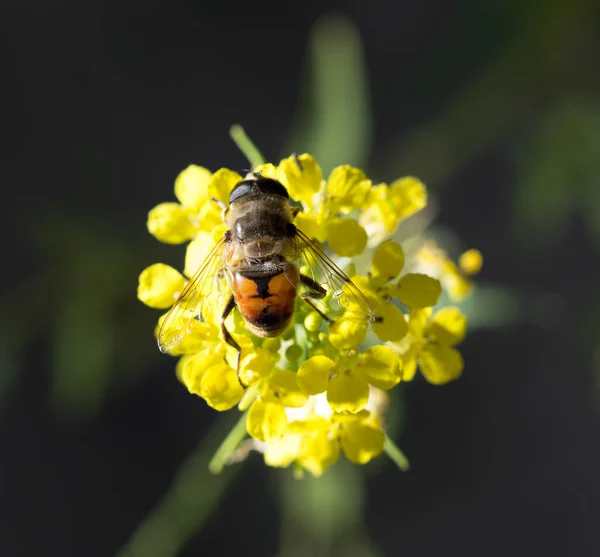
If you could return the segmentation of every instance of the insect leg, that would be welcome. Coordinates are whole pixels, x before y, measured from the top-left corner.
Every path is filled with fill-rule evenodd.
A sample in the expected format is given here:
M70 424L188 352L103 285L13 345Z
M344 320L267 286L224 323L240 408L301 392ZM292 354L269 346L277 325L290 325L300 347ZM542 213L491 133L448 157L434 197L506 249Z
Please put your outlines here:
M329 323L333 323L333 319L332 319L325 314L318 308L316 307L309 294L308 293L304 293L300 295L300 297L309 307L320 315L323 319Z
M304 302L321 316L325 320L330 323L334 321L326 315L319 309L317 308L312 299L321 299L326 296L327 292L317 281L305 275L301 274L299 278L301 283L309 290L301 294L300 297Z
M221 317L221 329L225 342L235 349L237 352L235 367L236 374L242 387L246 388L239 377L239 368L241 352L241 348L227 329L224 322L236 305L233 294L232 293L225 307Z
M328 292L319 283L310 277L300 274L299 279L302 284L310 291L310 298L320 299L324 298Z

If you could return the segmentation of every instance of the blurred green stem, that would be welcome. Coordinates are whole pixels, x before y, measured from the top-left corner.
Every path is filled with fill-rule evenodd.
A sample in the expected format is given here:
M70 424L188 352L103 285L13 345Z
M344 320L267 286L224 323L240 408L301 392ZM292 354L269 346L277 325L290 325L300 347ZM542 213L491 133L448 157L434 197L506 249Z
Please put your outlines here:
M281 514L281 538L280 557L304 557L308 555L312 557L375 557L375 553L365 525L364 515L365 509L365 499L364 472L361 468L342 460L318 479L309 476L299 480L294 478L291 470L274 472L280 475Z
M371 148L373 120L369 88L369 80L362 43L358 27L352 20L344 16L334 15L320 18L313 26L310 33L304 80L290 135L282 154L286 156L291 152L308 152L317 158L324 173L328 173L337 165L347 163L362 167L367 161Z
M258 166L265 163L265 160L262 154L246 133L242 126L238 125L233 125L230 129L230 136L248 160L253 169Z
M233 424L229 415L223 415L212 430L180 467L172 484L162 498L136 529L121 550L117 553L117 557L175 557L191 537L198 532L209 518L217 509L227 490L232 483L241 466L228 466L219 476L210 476L208 470L209 462L215 446L231 429L236 430L238 426Z
M410 469L410 463L407 457L401 450L391 439L387 434L385 434L384 451L388 456L398 467L401 471L405 472Z
M233 454L247 434L246 425L248 410L246 410L241 416L237 423L229 433L217 450L209 463L209 470L214 474L220 474L225 466L228 462Z

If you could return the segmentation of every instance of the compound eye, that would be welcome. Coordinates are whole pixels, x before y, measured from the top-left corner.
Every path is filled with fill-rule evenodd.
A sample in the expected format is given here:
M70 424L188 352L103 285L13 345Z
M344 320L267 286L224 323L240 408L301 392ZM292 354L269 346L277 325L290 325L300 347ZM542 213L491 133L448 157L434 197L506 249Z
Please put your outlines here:
M289 195L287 191L283 185L279 181L269 178L264 178L262 177L257 179L257 184L260 189L260 191L266 194L272 194L281 196L289 199Z
M248 181L243 181L238 183L231 192L229 200L230 205L239 198L248 194L251 192L255 181Z

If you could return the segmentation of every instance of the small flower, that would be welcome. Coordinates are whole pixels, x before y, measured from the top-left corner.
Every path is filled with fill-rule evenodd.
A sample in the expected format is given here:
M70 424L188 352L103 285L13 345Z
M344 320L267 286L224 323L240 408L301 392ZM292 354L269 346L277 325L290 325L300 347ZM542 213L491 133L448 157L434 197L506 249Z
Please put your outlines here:
M480 251L475 249L470 249L462 253L459 257L459 266L465 275L473 276L479 273L483 265L483 257Z
M144 270L139 277L138 294L138 298L144 303L150 307L157 309L165 309L171 307L183 289L185 284L185 279L178 271L167 265L160 263L152 265Z
M406 334L408 330L404 312L394 303L394 298L405 306L411 308L419 308L435 306L442 291L440 281L425 274L415 273L408 273L397 278L402 272L405 260L404 253L401 246L392 240L386 240L376 249L371 264L371 272L369 276L353 276L353 281L367 296L375 312L375 322L373 326L373 330L382 342L396 342L401 340Z
M338 414L331 415L333 420L338 422L339 437L343 451L348 459L357 464L365 464L383 452L385 437L376 416L366 412L353 418Z
M221 169L213 174L205 168L193 164L180 173L175 182L175 195L180 203L170 202L162 203L154 208L149 212L147 225L150 233L162 242L173 244L179 244L193 239L199 231L211 232L215 229L222 230L222 220L220 206L212 200L228 203L229 194L235 185L241 180L241 176L237 173L227 169Z
M414 377L417 365L426 379L433 384L443 384L458 378L462 373L464 365L462 356L455 346L462 341L466 333L466 318L457 307L446 307L432 315L432 308L416 309L411 311L409 319L409 334L405 340L391 345L401 353L404 366L404 379L408 381Z
M400 358L393 350L384 346L374 346L356 357L347 356L336 362L325 356L314 356L301 364L297 373L299 387L306 395L316 395L327 391L327 400L333 412L344 412L357 413L364 409L369 399L369 385L385 390L389 390L401 381L402 375L402 367Z
M204 350L186 358L181 370L181 379L190 392L203 398L209 406L220 411L227 410L238 404L244 392L233 368L225 361L225 351L220 347Z
M482 254L478 250L472 249L468 250L459 256L459 263L458 267L450 258L447 253L432 241L427 241L416 255L416 267L438 278L451 299L456 302L463 300L472 293L473 283L470 277L479 273L483 264Z
M256 400L250 408L247 420L247 431L253 438L262 441L269 442L283 437L287 430L288 422L283 405L278 403L270 402L265 402L262 400Z
M266 445L264 449L265 461L269 466L284 467L296 463L315 477L319 477L338 460L342 450L347 459L357 464L365 464L383 452L385 435L375 414L364 410L356 414L346 414L332 413L328 418L315 414L304 419L293 421L288 425L288 434L284 437Z
M288 422L284 407L295 408L304 406L307 402L308 398L300 389L297 382L297 376L293 372L276 368L259 383L259 395L250 408L247 421L247 431L251 436L259 441L272 441L281 437L286 433Z
M423 183L415 177L404 177L393 182L388 186L384 184L380 184L371 188L364 209L358 218L359 222L366 230L370 239L370 246L374 246L383 241L394 232L402 220L406 219L425 207L427 203L427 192Z

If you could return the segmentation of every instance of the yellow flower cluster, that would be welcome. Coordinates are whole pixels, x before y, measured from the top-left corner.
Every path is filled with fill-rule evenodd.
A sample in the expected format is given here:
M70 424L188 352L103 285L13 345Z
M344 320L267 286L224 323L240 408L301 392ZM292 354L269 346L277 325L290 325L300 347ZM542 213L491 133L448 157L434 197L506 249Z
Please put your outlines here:
M423 208L427 202L426 188L417 178L407 177L389 184L374 184L361 170L347 165L336 167L325 180L317 161L309 154L285 158L277 165L263 164L253 170L281 182L301 209L293 222L307 236L329 249L338 263L344 261L353 282L365 296L374 313L374 320L358 319L350 297L346 313L332 323L326 323L319 314L297 299L294 323L281 337L262 339L250 334L236 310L226 320L227 328L242 349L237 377L234 351L223 339L217 312L195 325L172 353L181 356L177 365L178 377L191 393L198 395L219 412L236 406L247 411L247 430L270 466L296 465L318 477L344 453L347 459L362 465L383 452L385 439L378 396L401 382L413 379L418 366L427 380L438 385L459 377L464 365L456 346L466 334L466 319L456 307L445 307L433 313L444 284L442 259L421 257L435 272L407 272L403 247L389 238L402 220ZM178 175L174 187L178 203L162 203L149 212L148 231L161 241L174 244L188 242L183 274L161 262L146 268L139 277L138 298L148 306L159 309L169 309L226 229L221 215L233 188L243 177L233 171L222 168L215 173L193 164ZM366 253L368 263L365 269L348 259ZM464 267L476 268L477 260L472 254Z

